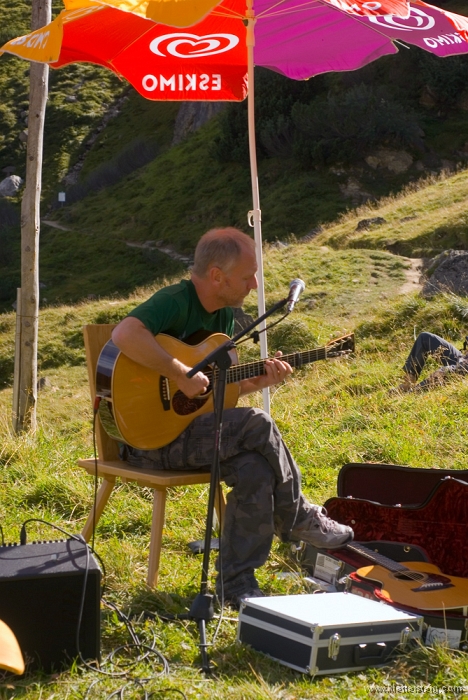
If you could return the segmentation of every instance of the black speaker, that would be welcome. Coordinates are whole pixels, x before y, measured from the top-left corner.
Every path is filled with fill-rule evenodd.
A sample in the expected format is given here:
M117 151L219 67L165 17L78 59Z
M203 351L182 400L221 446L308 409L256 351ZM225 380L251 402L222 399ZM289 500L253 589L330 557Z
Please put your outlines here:
M9 625L18 639L28 670L41 669L49 673L68 665L80 652L84 659L100 659L100 583L101 573L96 561L84 543L71 539L60 541L0 546L0 618ZM79 651L77 647L77 632L83 595L84 603L79 635Z

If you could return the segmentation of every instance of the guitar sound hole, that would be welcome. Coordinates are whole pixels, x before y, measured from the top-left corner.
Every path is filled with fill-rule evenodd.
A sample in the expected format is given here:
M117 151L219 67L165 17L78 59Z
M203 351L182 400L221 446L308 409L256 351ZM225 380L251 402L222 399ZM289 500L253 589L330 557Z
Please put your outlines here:
M395 574L396 578L403 581L420 581L425 580L426 576L423 572L410 571L412 572L400 572Z
M174 395L172 401L172 408L177 415L188 415L197 411L208 401L209 396L189 398L179 390Z

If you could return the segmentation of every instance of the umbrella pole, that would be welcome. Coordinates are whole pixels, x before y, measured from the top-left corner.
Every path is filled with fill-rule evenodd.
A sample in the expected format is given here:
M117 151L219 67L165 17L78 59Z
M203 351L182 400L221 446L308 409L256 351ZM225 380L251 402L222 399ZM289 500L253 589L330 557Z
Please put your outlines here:
M248 0L246 13L248 20L246 41L248 54L248 130L253 209L248 214L249 225L254 228L254 235L258 270L257 274L258 284L258 314L260 318L265 312L265 300L263 266L261 218L256 151L255 124L254 106L255 102L254 93L254 66L253 53L255 41L254 32L255 19L252 7L253 0ZM260 343L261 359L268 358L266 327L264 320L259 327L260 335ZM263 390L263 402L265 411L270 414L270 398L269 387Z

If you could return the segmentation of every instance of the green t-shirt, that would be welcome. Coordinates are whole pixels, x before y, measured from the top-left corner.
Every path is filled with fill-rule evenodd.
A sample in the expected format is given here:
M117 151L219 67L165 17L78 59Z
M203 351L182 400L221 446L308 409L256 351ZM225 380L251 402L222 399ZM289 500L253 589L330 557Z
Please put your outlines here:
M234 317L232 308L226 307L212 313L206 311L199 300L195 287L191 280L183 280L177 284L160 289L154 295L131 311L128 315L138 318L155 336L159 333L165 333L180 340L184 340L196 332L203 329L212 333L219 332L232 336L234 329Z

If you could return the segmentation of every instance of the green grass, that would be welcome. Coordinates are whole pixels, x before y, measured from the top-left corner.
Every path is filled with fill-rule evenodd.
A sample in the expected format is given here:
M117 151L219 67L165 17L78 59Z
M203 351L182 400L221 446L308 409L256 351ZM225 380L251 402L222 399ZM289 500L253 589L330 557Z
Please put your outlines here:
M417 467L466 468L468 387L461 378L424 395L391 395L388 390L396 384L414 333L425 328L459 341L464 332L468 307L465 299L442 295L428 302L414 294L400 296L406 261L385 251L372 249L338 249L317 244L296 244L292 239L286 248L265 247L266 305L281 297L291 278L299 275L306 283L306 291L292 316L270 333L270 350L314 347L349 331L356 331L356 354L353 358L316 363L295 373L289 381L272 392L272 412L303 473L303 491L318 504L335 494L339 467L348 462L380 461ZM418 648L405 656L396 656L383 669L312 679L296 673L235 642L237 614L229 612L210 651L215 675L208 679L199 673L198 630L193 623L167 623L139 618L140 612L180 612L187 609L199 589L201 559L190 554L186 542L203 538L208 487L173 488L169 495L158 591L148 591L145 582L151 520L151 492L129 484L116 488L96 530L96 548L106 565L106 598L134 618L139 639L155 644L169 660L169 674L153 679L161 667L157 662L138 663L134 675L151 678L149 690L181 689L188 698L232 698L236 700L267 698L315 698L330 700L377 697L370 685L388 687L392 684L464 685L468 676L467 654L436 648ZM93 480L75 464L79 457L92 455L91 411L81 334L83 323L117 321L153 289L147 287L128 297L114 296L67 306L44 306L40 315L39 374L49 379L38 397L38 434L12 437L10 427L14 314L0 316L1 491L0 522L7 542L18 542L20 526L27 518L40 518L76 534L83 526L93 500ZM32 675L0 687L1 699L104 698L124 684L121 679L102 678L78 665L55 676ZM268 594L307 592L301 578L278 579L278 572L297 570L286 545L275 542L268 562L259 572L260 583ZM130 640L125 627L110 608L103 606L102 655ZM53 538L55 533L48 525L32 522L28 527L28 540ZM255 357L257 348L243 348L240 360ZM432 697L428 693L405 692L404 698ZM136 686L127 696L140 699L142 690ZM250 396L244 402L259 406L260 396ZM207 636L211 639L216 623L209 623ZM245 308L255 314L254 297ZM394 200L394 208L405 207L402 201ZM93 681L100 683L86 694Z
M411 186L399 196L382 200L374 206L364 206L355 212L351 212L339 222L333 224L317 237L316 243L326 244L338 248L368 248L381 249L412 257L431 257L449 248L465 249L468 242L468 223L466 217L466 184L468 177L468 171L463 170L456 174L448 177L443 176L430 178L426 185ZM386 223L376 226L371 226L369 230L357 231L357 225L360 220L382 216Z
M82 64L50 72L47 114L44 136L43 187L43 198L55 200L60 181L81 154L82 144L99 124L108 107L114 102L127 87L119 81L116 76L102 68L88 64ZM0 111L0 123L2 127L0 139L0 155L2 164L15 166L15 174L25 177L25 148L19 137L20 132L27 128L25 113L28 109L29 77L28 64L20 59L5 54L0 60L0 79L3 107ZM75 103L66 100L72 97L77 97Z
M90 64L76 64L51 72L45 130L42 205L42 219L58 219L69 231L56 232L41 224L41 279L45 304L77 302L91 295L129 294L137 285L149 284L181 270L154 253L126 246L126 242L169 241L178 251L191 252L201 233L211 227L228 223L244 228L252 200L249 167L239 162L220 162L215 147L220 134L220 119L216 118L175 147L171 148L178 103L148 102L110 72ZM259 147L259 175L264 241L298 239L319 225L332 226L339 214L355 216L353 202L339 190L351 176L376 198L400 191L421 174L415 169L398 176L368 168L362 158L351 165L314 163L304 167L296 157L266 157ZM449 247L466 247L464 173L459 174L445 197L435 191L433 216L428 217L430 202L417 204L411 196L400 217L398 211L378 235L337 230L329 244L336 247L376 247L411 256L430 255ZM360 72L321 77L316 84L317 94L343 90L360 83L392 85L408 103L417 107L425 135L425 150L455 162L468 137L467 112L454 102L433 110L419 106L420 74L411 82L404 77L418 69L417 50L408 58L404 52L378 61ZM19 134L26 128L28 101L28 63L6 54L0 58L0 168L11 165L24 178L26 153ZM157 154L153 161L124 177L118 183L57 210L57 193L67 188L62 179L77 162L84 162L78 178L81 185L106 165L113 164L135 140ZM10 309L20 282L19 225L7 229L0 220L0 310ZM5 40L29 30L30 6L25 0L6 0L2 9L1 37ZM102 119L124 94L127 98L120 111L101 131ZM265 121L264 107L258 96L257 114L262 125ZM458 2L443 3L444 8L463 11ZM100 260L105 256L110 261L103 275ZM60 1L53 4L54 16L62 8ZM405 215L418 216L410 222L400 222ZM274 95L265 92L265 100L275 102ZM10 201L19 209L19 196ZM424 154L414 152L413 157L424 159Z
M14 228L0 230L0 299L6 312L0 315L0 521L6 542L18 542L22 522L37 517L75 534L82 529L93 501L93 480L76 465L78 457L92 455L92 418L81 330L85 323L116 322L160 285L186 274L183 266L154 249L129 247L126 243L169 242L179 251L192 252L199 235L212 226L231 224L246 229L246 213L251 207L249 168L239 163L219 163L213 149L220 127L216 118L175 148L171 144L177 105L146 102L131 89L119 115L101 132L88 152L86 142L100 124L107 107L128 88L100 68L80 65L52 73L46 127L43 216L56 198L62 176L86 151L81 182L106 162L112 162L136 136L159 150L156 159L117 183L69 207L47 211L47 217L60 221L67 231L42 224L40 262L41 298L38 363L40 376L48 380L38 397L38 429L36 435L12 436L11 419L15 318L9 311L19 282L19 231ZM468 301L452 295L425 300L414 294L400 295L410 257L430 257L447 248L467 248L467 170L448 177L433 177L372 205L353 211L338 189L347 178L327 168L301 169L293 159L266 158L258 164L263 225L267 306L284 296L291 278L302 277L307 287L293 314L269 333L270 350L291 351L319 346L348 332L356 332L356 354L352 358L316 363L295 373L289 381L272 392L272 413L302 470L304 492L317 504L334 495L339 468L347 462L379 461L421 467L466 468L468 386L463 378L423 395L390 395L415 334L429 329L459 344L466 331ZM440 648L419 648L391 659L384 669L313 679L296 673L235 642L237 614L228 612L210 651L215 674L209 679L199 673L198 632L194 624L141 619L141 612L185 612L199 589L201 560L188 552L187 541L203 538L208 490L205 486L172 489L169 495L158 591L148 591L145 585L152 503L150 490L121 484L113 493L96 531L96 548L106 566L106 599L132 617L140 639L159 648L169 661L169 674L157 678L161 665L152 658L135 666L134 676L152 678L146 688L160 698L172 687L190 698L270 699L433 698L435 691L392 691L392 684L444 686L467 685L468 655ZM0 700L53 700L108 697L124 683L76 666L52 676L36 674L0 683ZM27 108L28 64L6 55L0 59L0 166L15 165L22 176L26 154L18 137L26 122L21 114ZM466 116L460 110L426 114L426 144L447 157L468 139ZM286 545L275 542L268 562L259 572L259 582L268 594L307 592L301 578L283 579L277 573L297 570ZM127 629L110 607L102 606L102 656L130 640ZM5 0L2 40L27 31L31 6L18 0ZM404 186L404 178L377 178L361 181L379 197ZM30 523L28 540L60 537L48 524ZM359 220L379 216L388 222L367 231L355 231ZM320 223L326 229L309 244L297 240ZM258 357L258 348L244 346L241 361ZM125 698L143 698L141 687L127 690ZM443 7L463 12L461 0L454 0ZM245 310L256 316L256 298L251 297ZM243 399L244 404L261 405L259 395ZM380 63L397 72L394 56ZM211 641L216 624L210 623L207 634ZM372 691L372 684L389 690Z

